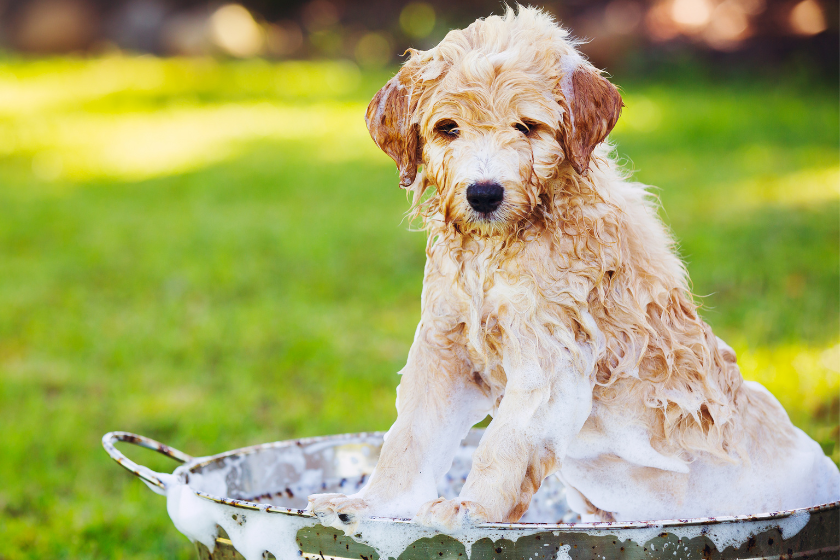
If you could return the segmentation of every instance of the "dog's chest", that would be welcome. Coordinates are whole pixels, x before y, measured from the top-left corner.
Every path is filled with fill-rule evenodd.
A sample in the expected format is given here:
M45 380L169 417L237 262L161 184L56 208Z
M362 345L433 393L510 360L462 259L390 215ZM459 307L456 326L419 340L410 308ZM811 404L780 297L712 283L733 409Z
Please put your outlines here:
M491 241L474 242L468 250L452 251L442 247L435 247L431 254L425 285L427 295L448 301L448 313L460 323L490 332L497 323L517 318L536 327L542 320L555 318L550 315L561 314L564 307L574 307L586 302L592 282L575 267L563 266L570 260L558 258L558 249L551 240L538 239L530 241L526 247L517 251L501 249Z
M551 275L545 273L552 263L535 264L535 258L531 252L524 251L515 258L500 260L491 247L485 246L463 258L453 257L452 253L432 251L424 288L425 304L427 308L432 304L436 318L449 322L445 329L450 332L455 332L466 349L473 369L490 388L493 399L497 401L503 397L507 379L503 366L503 353L510 336L520 337L539 329L540 344L562 345L564 338L551 334L571 323L567 310L585 300L589 288L580 282L575 283L575 274Z
M507 377L502 365L505 346L510 342L507 337L517 331L523 332L538 325L552 314L556 315L563 312L543 296L545 290L539 288L533 272L525 270L514 260L508 261L502 266L495 262L490 251L481 251L467 259L459 260L433 255L437 262L429 262L424 290L425 306L433 308L437 320L446 321L445 330L456 334L454 338L465 348L473 371L489 389L492 398L497 407L504 395Z

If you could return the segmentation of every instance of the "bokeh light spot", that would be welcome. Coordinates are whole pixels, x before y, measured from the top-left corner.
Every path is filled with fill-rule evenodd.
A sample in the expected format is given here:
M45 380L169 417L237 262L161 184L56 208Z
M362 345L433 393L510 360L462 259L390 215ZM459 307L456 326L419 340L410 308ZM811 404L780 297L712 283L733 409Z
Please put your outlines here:
M703 37L710 46L719 50L730 50L736 48L742 40L750 35L749 15L740 2L728 1L719 5L714 11L708 27L704 30Z
M790 14L790 25L794 32L801 35L814 35L826 30L826 21L822 10L818 3L814 0L803 0L794 7Z
M625 34L634 31L638 26L641 21L643 12L641 5L637 2L630 0L614 0L607 5L604 12L604 23L609 32L616 34Z
M665 41L675 38L679 33L679 29L672 16L672 5L666 0L657 3L648 10L645 19L646 28L651 38L656 41Z
M12 26L5 22L5 32L11 31L12 38L18 47L37 52L60 52L84 48L96 35L97 15L92 5L84 0L34 0L21 3L16 20ZM5 10L4 18L8 16L9 10ZM8 7L4 1L4 8Z
M382 33L370 32L362 36L359 40L355 48L355 52L356 58L360 65L370 68L380 68L386 65L392 59L392 49L390 39Z
M704 26L709 22L712 12L712 8L708 0L675 0L672 6L672 16L674 21L685 28L700 28Z
M400 27L407 36L414 38L423 38L428 36L434 28L436 20L436 16L434 8L426 2L413 2L406 5L402 10L399 17Z
M299 26L294 21L283 21L269 26L266 36L266 46L269 53L275 56L286 56L294 53L299 50L303 43L303 35Z
M227 54L238 57L251 57L260 53L264 44L264 33L248 10L239 4L227 4L215 11L211 18L211 31L213 42Z

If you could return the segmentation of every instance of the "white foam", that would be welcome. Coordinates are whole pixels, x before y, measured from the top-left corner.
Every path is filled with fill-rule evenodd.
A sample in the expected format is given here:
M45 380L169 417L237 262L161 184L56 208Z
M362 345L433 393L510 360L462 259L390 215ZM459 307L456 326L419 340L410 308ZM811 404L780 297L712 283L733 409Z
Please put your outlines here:
M167 486L167 510L176 528L193 542L199 542L206 546L210 551L214 551L218 525L222 527L228 535L234 548L247 560L263 560L265 551L269 552L279 559L292 558L301 555L296 540L297 533L300 529L317 525L317 520L309 517L297 516L280 513L271 513L265 510L247 510L218 503L200 497L185 484L174 482L174 476Z
M212 551L215 547L215 540L217 532L214 516L217 508L209 502L200 498L187 486L173 481L167 484L167 511L173 523L178 530L193 542L200 542Z
M799 511L787 517L763 520L741 520L723 521L718 523L674 526L668 526L657 524L639 528L601 528L594 530L585 530L584 533L590 536L600 536L611 535L623 541L631 541L640 546L644 546L663 533L669 533L680 539L691 539L704 536L710 539L719 553L730 547L738 549L752 537L775 527L779 528L783 538L786 540L798 534L808 523L811 515L806 511Z
M202 542L210 551L214 550L218 525L228 534L234 548L247 560L263 560L264 551L270 552L277 558L291 558L301 555L295 538L301 529L318 525L318 520L308 516L299 516L261 510L247 510L218 503L202 498L172 475L158 475L166 484L167 510L176 528L193 542ZM635 528L601 527L590 530L579 530L583 534L599 537L609 535L644 546L664 532L672 534L681 539L691 539L702 536L709 538L720 553L730 547L739 548L751 537L778 526L785 541L798 534L808 523L810 516L807 511L799 511L787 517L766 520L732 521L710 524L678 526L666 526L659 524ZM439 535L434 529L411 522L377 518L360 520L356 533L351 538L374 549L382 559L397 558L415 541ZM543 532L545 527L524 528L520 525L515 530L482 526L462 528L449 534L464 545L467 557L471 556L473 544L482 539L489 539L494 542L504 539L515 542L520 538ZM557 553L557 560L568 560L570 545L563 545Z
M300 554L296 539L299 529L320 524L317 518L267 511L268 503L257 510L239 508L216 502L197 495L193 487L214 496L225 497L238 487L237 479L249 468L246 456L234 456L222 460L217 468L207 468L189 474L190 486L184 483L188 470L182 467L173 475L156 475L166 484L167 510L176 528L193 542L200 542L212 551L216 542L218 527L224 529L236 549L248 560L262 560L265 550L280 558L294 558ZM433 537L441 533L434 529L411 522L380 518L360 519L351 538L376 550L383 559L399 557L406 548L419 539ZM559 521L570 514L565 501L565 493L561 482L552 476L534 497L529 514L533 522ZM464 545L467 557L471 555L473 545L479 540L488 538L494 542L503 539L515 541L522 537L545 531L541 528L509 530L491 527L464 527L450 535ZM438 486L440 494L449 497L457 497L469 471L474 447L459 447L452 469ZM288 464L303 479L314 485L320 484L322 471L318 469L306 469L297 448L283 451L281 462L263 467L268 474ZM347 451L363 446L345 445ZM344 465L345 461L336 456L335 460ZM329 453L329 449L324 448L317 451ZM358 467L353 463L351 471Z
M571 443L561 468L561 476L570 486L586 497L598 509L611 512L617 521L649 520L719 517L723 515L749 515L758 512L791 510L836 501L840 496L840 474L832 462L826 458L819 445L794 427L795 438L783 452L765 455L751 449L750 461L724 465L703 454L697 454L689 463L678 456L663 456L651 446L648 432L632 417L622 416L622 409L612 410L602 403L596 403L590 418ZM769 399L769 393L756 384L745 381L743 391L763 391ZM587 512L585 503L576 503L572 506L582 513Z
M286 484L284 477L295 479L296 493L303 478L312 488L338 483L324 480L322 470L300 461L300 457L311 456L308 449L289 448L276 451L276 461L261 461L254 456L236 455L215 461L215 465L192 472L187 464L171 475L152 473L166 485L167 510L177 529L192 541L201 543L213 551L219 526L227 533L234 547L248 560L262 560L265 550L279 558L294 558L300 554L296 538L301 529L318 525L318 518L268 510L271 506L262 503L256 511L222 504L196 494L197 489L214 496L238 498L251 485L270 480L270 484ZM767 519L718 518L717 522L674 526L668 521L634 527L615 527L601 524L565 527L559 530L599 537L611 536L646 547L664 531L685 540L706 536L720 552L730 547L739 548L751 537L778 526L784 539L790 539L806 526L810 518L808 511L800 511L786 517ZM440 535L435 529L405 520L378 518L362 518L349 537L376 550L382 559L397 558L415 541ZM566 492L559 478L549 476L536 494L522 522L549 523L576 521L568 508ZM546 531L545 527L514 524L509 526L489 525L460 527L448 535L462 543L469 559L474 544L481 539L516 541L520 538ZM376 441L382 436L372 436L362 442L344 443L332 450L324 446L319 451L332 462L354 473L367 470L364 463L376 456ZM471 466L471 460L478 438L470 436L474 441L459 448L450 470L438 486L438 493L447 498L458 497ZM568 560L570 550L561 548L556 560ZM257 487L257 491L271 491L266 487ZM280 506L286 498L273 500ZM672 550L670 545L666 551L670 557ZM363 477L356 483L362 485Z
M277 558L294 558L301 554L295 537L301 529L319 524L318 520L308 516L298 516L260 510L246 510L211 501L197 495L186 485L175 481L175 476L167 480L167 510L176 528L193 542L200 542L210 550L214 550L218 526L225 530L234 548L247 560L263 560L265 550L271 553ZM351 538L376 550L382 559L397 558L413 543L419 539L433 537L439 534L436 530L411 522L377 518L360 520L356 533ZM488 538L493 542L504 539L515 542L520 538L542 532L541 528L515 531L495 528L471 527L458 530L450 535L464 545L468 559L471 555L472 547L479 540Z
M397 558L413 543L420 539L435 537L441 533L432 528L407 521L394 521L389 519L369 518L360 521L356 533L350 537L357 541L367 545L376 550L382 560L390 558ZM523 529L519 527L515 530L487 527L476 526L463 528L447 534L464 545L467 558L471 557L473 544L482 539L489 539L495 543L503 539L514 542L523 537L545 532L544 528Z
M614 529L607 528L588 531L584 529L583 533L592 536L599 536L612 535L623 541L631 541L643 547L646 543L660 535L663 531L662 525L649 525L651 526L636 528L618 528Z
M719 552L723 552L728 547L739 548L751 537L764 532L774 527L778 527L782 534L783 539L787 540L801 531L807 524L811 515L806 511L801 511L781 519L766 520L762 521L721 523L712 525L699 525L679 527L670 527L666 530L679 538L694 538L700 536L706 536L712 541Z
M783 539L787 540L797 534L806 526L810 519L810 513L807 511L799 511L778 523L781 531Z
M264 558L263 552L268 551L278 559L294 558L300 555L300 550L296 541L297 534L302 528L315 526L317 522L310 518L259 511L242 513L242 509L225 517L225 524L219 523L228 534L234 547L238 551L248 560L260 560ZM240 525L238 521L233 519L233 515L238 515L240 519L244 518L244 522ZM237 509L225 506L229 510Z
M218 527L222 527L228 535L234 548L247 560L263 560L265 550L279 558L291 558L301 555L295 538L301 529L318 525L318 520L308 516L299 516L261 510L246 510L214 502L196 495L194 491L171 475L162 475L162 479L167 486L167 510L176 528L193 542L200 542L213 551ZM735 521L712 524L677 526L665 526L658 524L636 528L598 528L579 532L592 536L612 536L644 546L665 531L682 539L689 539L704 536L712 541L719 553L730 547L738 548L750 538L777 526L785 540L799 533L808 523L810 516L807 511L801 511L780 519ZM351 538L374 549L383 559L399 557L411 544L420 539L433 537L440 534L433 529L411 522L378 518L362 519L355 534ZM489 539L494 542L504 539L515 542L522 537L544 532L544 527L524 528L520 525L514 530L495 527L476 526L459 529L449 535L464 545L467 557L471 556L473 544L482 539ZM569 559L569 545L564 545L558 552L557 560Z
M435 530L408 522L400 523L398 530L390 520L373 518L360 521L357 533L352 538L375 549L382 560L390 558L398 558L409 545L419 539L433 536L437 534Z
M569 554L569 550L571 549L571 545L566 544L560 547L557 552L556 560L572 560Z

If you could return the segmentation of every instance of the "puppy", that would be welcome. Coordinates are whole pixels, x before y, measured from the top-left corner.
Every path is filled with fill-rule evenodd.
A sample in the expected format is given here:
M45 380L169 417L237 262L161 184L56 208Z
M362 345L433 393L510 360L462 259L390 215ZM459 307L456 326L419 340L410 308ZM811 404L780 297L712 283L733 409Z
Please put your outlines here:
M376 468L367 485L353 496L333 494L310 496L310 507L324 523L351 532L363 516L404 517L447 532L482 521L516 522L545 477L556 473L566 485L568 503L587 520L650 520L766 512L814 505L840 499L840 473L819 446L793 425L776 399L759 384L742 380L734 353L697 314L685 268L645 186L629 181L613 159L605 139L618 120L623 103L617 89L579 55L567 32L540 10L520 7L449 33L437 47L425 52L413 50L400 72L375 95L365 117L374 142L399 166L400 185L413 193L413 216L423 219L428 237L421 317L398 391L396 421L388 433ZM437 498L437 481L448 471L461 438L489 412L493 418L474 455L472 469L457 500Z

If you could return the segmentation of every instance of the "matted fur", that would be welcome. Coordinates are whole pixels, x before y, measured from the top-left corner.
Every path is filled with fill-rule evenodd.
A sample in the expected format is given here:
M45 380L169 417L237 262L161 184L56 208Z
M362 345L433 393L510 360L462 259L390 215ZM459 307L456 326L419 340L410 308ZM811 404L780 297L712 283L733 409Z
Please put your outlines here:
M471 520L517 521L545 477L557 472L567 485L571 502L581 513L602 519L747 513L731 507L783 509L798 501L782 491L705 491L704 486L748 476L768 484L786 470L820 478L822 486L802 500L839 494L837 469L794 428L771 394L742 380L734 354L700 317L672 238L657 215L657 204L644 185L630 181L617 164L605 139L619 117L622 104L618 90L578 54L568 33L542 11L521 7L452 32L433 50L413 51L402 69L372 100L366 115L372 138L395 161L412 200L411 216L420 220L428 235L422 316L398 393L398 419L388 434L377 469L367 487L355 496L312 496L312 506L325 522L344 528L360 515L417 515L418 521L447 530ZM474 457L474 466L459 500L436 499L435 481L448 470L456 446L470 426L489 412L494 417ZM473 210L465 197L469 185L492 180L505 188L501 207L486 215ZM790 466L776 455L803 451L816 457L812 467ZM625 494L646 505L629 504Z

